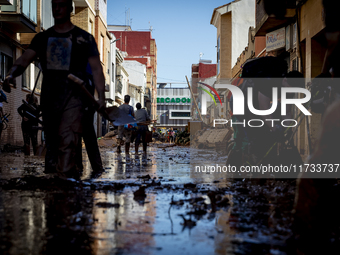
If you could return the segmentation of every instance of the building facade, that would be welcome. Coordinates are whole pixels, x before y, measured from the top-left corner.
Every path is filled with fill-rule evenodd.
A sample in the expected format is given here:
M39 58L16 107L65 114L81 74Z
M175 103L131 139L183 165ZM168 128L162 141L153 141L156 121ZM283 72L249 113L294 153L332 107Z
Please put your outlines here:
M146 65L147 70L146 79L146 85L144 97L144 105L152 119L156 119L156 110L157 104L156 100L157 96L157 48L156 44L155 39L152 38L151 31L132 31L129 26L119 26L109 25L108 28L110 32L114 34L119 41L117 41L117 47L121 51L126 53L124 59L129 60L135 60L141 63Z
M51 9L50 10L50 15L44 12L51 7L50 1L34 0L11 0L5 5L1 0L0 10L0 80L3 81L7 73L16 59L20 57L27 48L35 34L49 28L53 23ZM26 70L24 74L16 79L16 85L11 87L11 93L6 93L8 103L4 103L3 109L4 113L10 114L9 121L7 129L2 132L0 143L0 147L6 144L19 145L23 145L23 139L21 127L21 118L16 109L22 104L22 100L26 98L26 95L32 92L36 80L39 72L38 62L33 62ZM40 99L41 75L35 91L35 95ZM38 142L41 142L39 135Z
M288 71L297 70L304 74L306 86L314 78L321 73L323 63L326 50L324 32L325 27L322 0L292 1L287 1L287 9L284 17L280 19L267 15L264 9L264 0L257 1L256 8L256 36L266 36L266 55L278 56L285 59L288 65ZM304 118L299 126L294 139L301 156L305 159L311 154L318 136L321 125L321 114L312 112L312 116ZM298 115L299 111L295 113Z
M122 63L125 69L129 75L128 88L128 94L129 94L131 98L130 105L132 105L136 110L136 103L141 103L143 109L144 107L144 97L146 85L146 66L137 61L133 60L126 60Z
M44 31L54 25L54 21L52 11L51 1L47 0L10 0L10 1L0 1L0 80L3 80L6 74L16 59L20 57L30 44L35 34ZM108 106L114 103L115 95L115 75L112 69L113 60L117 59L111 57L115 48L111 46L112 36L107 32L106 15L106 0L74 0L73 5L74 9L71 15L71 21L76 25L93 35L96 39L100 55L106 82L106 94ZM16 79L16 86L12 86L12 92L7 94L8 100L8 104L4 103L4 112L10 114L8 128L3 131L0 143L0 147L8 143L15 145L23 145L23 140L21 126L21 118L16 109L21 105L27 94L32 93L35 84L40 70L38 61L36 61L29 65L24 74ZM102 121L100 116L97 117L95 127L97 131L97 135L101 137L101 125ZM42 75L40 75L35 91L35 95L40 99L40 94ZM40 132L39 137L38 142L40 142ZM104 36L102 40L100 36Z
M155 126L159 128L174 128L182 131L191 119L191 94L189 88L167 88L163 86L157 89L157 122Z
M232 79L232 67L237 63L237 59L247 45L249 27L255 26L255 0L236 0L228 4L218 7L214 9L210 23L217 28L217 40L216 44L217 48L217 79Z

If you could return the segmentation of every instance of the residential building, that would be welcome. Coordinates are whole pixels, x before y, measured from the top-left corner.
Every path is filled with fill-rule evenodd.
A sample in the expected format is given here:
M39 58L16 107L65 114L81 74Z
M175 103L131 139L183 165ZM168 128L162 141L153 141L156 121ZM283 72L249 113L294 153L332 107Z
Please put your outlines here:
M105 94L107 98L107 106L111 106L113 104L115 87L113 86L115 83L112 77L112 61L113 59L112 54L114 55L115 48L112 47L111 42L113 42L113 38L107 29L107 0L74 0L74 14L71 18L71 21L76 25L93 35L96 41L99 53L105 79ZM94 124L97 136L102 136L106 129L101 126L109 127L108 126L107 120L103 120L101 116L95 113ZM98 97L96 93L94 97Z
M217 71L216 75L218 80L223 79L232 79L232 68L237 63L237 59L247 45L249 27L255 27L255 0L236 0L228 4L215 8L213 12L210 24L214 25L217 29Z
M197 102L200 113L200 115L193 101L192 104L192 120L201 120L201 115L203 122L208 123L211 115L207 111L207 106L201 103L208 101L210 105L213 102L206 98L206 94L200 89L205 86L199 83L200 82L213 86L216 80L216 76L217 66L216 64L212 64L212 60L203 60L201 59L198 64L192 64L191 85L193 93ZM202 100L203 98L208 100Z
M51 1L39 0L1 0L0 3L0 63L0 79L4 79L5 75L16 59L19 58L31 42L36 33L46 30L54 24L51 5ZM116 60L114 51L115 47L111 45L112 37L107 31L106 16L106 0L73 0L74 11L71 15L71 21L76 25L90 33L96 38L105 76L107 105L111 106L115 98L115 76L114 72L116 69L112 64ZM4 109L5 113L10 113L8 128L3 131L0 143L0 147L7 143L18 145L23 145L23 139L21 129L21 118L17 112L17 108L21 105L27 94L32 92L39 73L39 64L36 60L34 63L30 64L22 76L17 78L16 86L12 88L12 92L7 94L9 104L4 104ZM95 119L95 126L98 131L96 135L101 136L101 116ZM35 95L39 98L40 94L42 75L40 75L35 91ZM40 141L40 132L39 134L39 143Z
M129 26L125 26L123 31L122 27L113 26L109 25L108 28L110 32L114 34L117 39L120 39L117 43L117 47L121 51L126 53L125 60L135 60L143 64L146 64L147 71L147 75L146 77L147 81L145 93L144 98L144 105L152 119L156 119L156 108L157 104L156 100L157 94L157 49L155 39L152 38L151 31L131 31Z
M262 0L256 2L256 37L261 36L266 36L266 55L279 56L285 59L288 65L288 71L297 70L304 74L306 84L321 73L324 58L326 50L324 42L325 39L323 33L325 27L322 0L311 0L287 1L287 9L284 17L280 19L267 15L264 10L264 1ZM312 116L303 119L296 133L295 139L295 143L298 147L301 156L305 159L312 153L321 125L321 114L312 112ZM308 126L306 121L308 119Z
M146 65L134 60L125 60L122 64L125 70L126 70L129 75L128 93L131 97L130 104L131 105L136 109L136 103L141 103L143 109L144 105L144 97L146 85Z
M51 3L49 1L35 0L15 0L5 1L1 0L0 5L0 80L4 80L7 73L16 59L20 57L26 49L37 32L40 32L50 27L52 24L51 16L45 15L42 10L48 9ZM17 112L17 108L22 104L22 100L25 99L27 94L32 92L35 82L39 72L38 63L34 61L27 69L24 74L16 79L16 85L11 87L11 93L6 93L8 103L3 106L4 113L10 113L9 120L7 129L2 132L0 144L0 149L4 144L23 145L23 139L21 127L21 117ZM41 75L34 94L39 98L40 96ZM40 132L38 142L40 142Z

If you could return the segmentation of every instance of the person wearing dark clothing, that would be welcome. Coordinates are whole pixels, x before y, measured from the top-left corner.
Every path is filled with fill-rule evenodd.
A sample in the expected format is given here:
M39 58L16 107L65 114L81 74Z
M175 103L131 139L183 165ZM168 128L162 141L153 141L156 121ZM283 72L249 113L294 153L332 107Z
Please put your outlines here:
M79 177L77 162L78 145L83 131L84 110L86 105L80 91L76 87L67 77L71 73L84 80L86 79L86 68L88 63L90 64L94 81L99 97L98 103L100 109L105 107L105 80L96 43L94 37L90 34L76 26L73 25L70 19L70 15L73 9L71 0L52 0L52 9L55 25L42 33L38 33L33 39L30 46L20 58L16 61L6 77L4 84L13 84L16 77L22 74L26 68L35 58L39 57L43 73L43 79L41 91L41 106L47 149L45 160L45 172L55 172L62 177Z
M96 176L103 172L103 166L97 140L97 136L94 127L94 116L95 110L91 107L86 107L84 113L83 125L85 128L83 130L82 136L88 156L93 172L92 176ZM93 79L92 72L90 66L88 65L86 70L87 72L87 78L86 89L94 96L95 89ZM78 166L81 169L83 169L82 160L82 144L80 138L79 143L79 152L77 156L79 157Z
M140 142L141 137L142 138L143 148L143 153L146 157L147 149L147 144L145 140L146 136L146 131L148 130L148 126L145 124L143 125L138 125L136 141L135 142L135 154L137 155ZM141 109L141 105L142 104L138 103L136 105L137 110L135 112L135 118L138 124L139 123L145 122L149 120L151 120L150 119L145 109Z
M121 151L121 146L123 142L123 137L125 137L125 152L127 157L129 154L130 142L131 144L132 131L127 129L126 130L124 126L119 126L118 129L118 136L117 143L118 141L117 152L120 153ZM130 100L130 96L129 95L125 95L124 98L124 104L118 107L125 113L134 117L134 112L133 107L129 105Z
M36 154L37 150L37 143L38 145L37 138L38 130L37 128L39 123L38 120L40 113L40 109L38 105L38 98L30 94L26 94L26 102L32 106L32 108L30 108L24 104L21 105L17 110L19 114L22 118L22 121L21 126L23 135L24 143L24 154L28 156L30 155L30 143L32 144L34 155Z
M3 111L3 104L4 103L0 102L0 142L1 140L1 136L3 128L2 117L4 116Z

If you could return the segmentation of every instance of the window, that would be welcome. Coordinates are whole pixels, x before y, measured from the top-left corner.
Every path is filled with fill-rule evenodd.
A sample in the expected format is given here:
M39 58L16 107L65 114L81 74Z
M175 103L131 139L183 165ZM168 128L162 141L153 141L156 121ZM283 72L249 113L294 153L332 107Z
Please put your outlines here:
M40 74L38 81L37 80L39 73L40 69L39 67L39 63L40 62L36 61L34 63L34 82L37 82L37 86L36 87L35 92L40 93L41 93L42 77L42 71Z
M31 69L31 65L28 65L28 66L22 75L22 88L30 89L30 77Z
M220 37L219 35L217 42L217 74L221 73L220 72Z
M90 18L89 23L89 33L92 34L93 32L93 22Z
M53 26L54 25L54 21L52 13L52 6L51 1L41 1L42 7L42 26L45 30Z
M112 63L112 72L111 76L112 78L112 82L114 82L115 81L114 76L114 63Z
M104 38L102 34L100 37L100 59L102 63L103 61L103 56L104 42Z
M26 1L22 1L22 4L21 9L22 13L26 16L31 20L36 23L37 23L37 0L24 0Z
M0 77L3 81L5 79L6 75L10 69L13 63L13 58L3 53L1 53L0 56Z
M190 117L190 112L171 112L171 117Z
M109 62L108 61L107 68L108 66L107 72L110 76ZM110 57L110 53L108 50L108 56L107 60L109 61Z
M298 58L295 58L292 62L292 71L298 71Z

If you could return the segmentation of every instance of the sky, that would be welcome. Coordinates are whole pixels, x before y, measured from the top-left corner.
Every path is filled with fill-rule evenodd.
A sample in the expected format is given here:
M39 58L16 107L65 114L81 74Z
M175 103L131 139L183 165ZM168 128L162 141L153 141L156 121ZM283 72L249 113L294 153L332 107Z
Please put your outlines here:
M175 0L171 1L157 0L118 0L108 0L107 21L108 25L126 25L126 11L129 10L131 28L135 31L148 31L152 26L152 38L155 39L157 48L157 83L186 83L186 75L190 81L191 73L191 65L199 63L200 57L200 53L203 53L202 59L208 60L212 60L212 63L216 63L216 43L217 31L216 27L210 24L211 19L214 9L232 1L229 0L215 0L211 1L207 0Z

